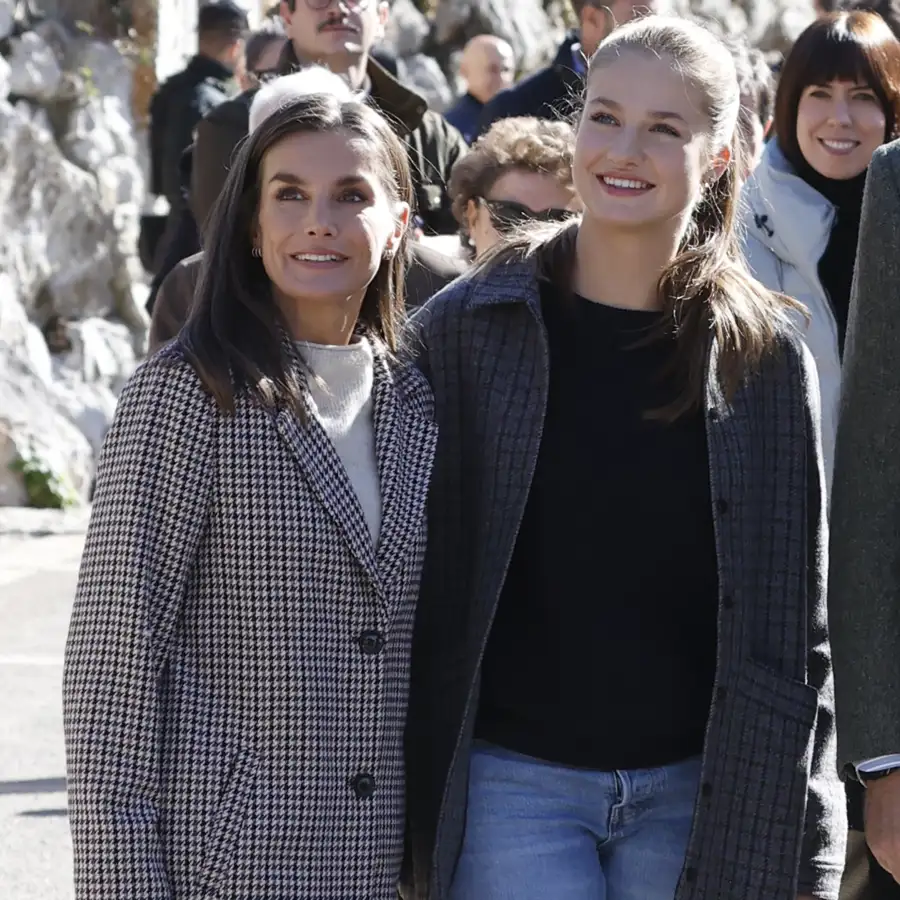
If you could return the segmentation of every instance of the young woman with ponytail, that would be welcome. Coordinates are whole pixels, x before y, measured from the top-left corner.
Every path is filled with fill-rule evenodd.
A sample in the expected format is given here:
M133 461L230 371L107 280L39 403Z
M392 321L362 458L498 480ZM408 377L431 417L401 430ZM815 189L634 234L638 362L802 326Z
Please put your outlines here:
M514 237L434 299L418 316L419 363L434 387L439 441L429 500L429 539L414 641L407 755L408 895L454 900L668 900L837 898L846 830L843 794L836 775L832 683L825 605L823 486L816 377L811 359L789 322L791 302L756 283L742 263L735 223L740 179L739 88L731 55L707 30L684 21L649 16L614 31L591 59L574 160L574 179L585 209L580 221Z

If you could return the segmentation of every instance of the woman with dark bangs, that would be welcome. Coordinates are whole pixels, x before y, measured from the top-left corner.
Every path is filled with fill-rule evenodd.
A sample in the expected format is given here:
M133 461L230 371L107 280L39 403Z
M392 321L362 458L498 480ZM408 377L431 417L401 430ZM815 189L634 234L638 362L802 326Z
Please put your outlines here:
M766 287L781 292L805 305L810 315L801 327L818 367L822 406L823 448L827 483L830 488L840 391L841 365L866 173L875 149L896 136L900 115L900 43L880 17L869 12L841 12L822 17L802 33L785 62L775 100L775 137L768 145L761 162L745 189L745 252L752 271Z

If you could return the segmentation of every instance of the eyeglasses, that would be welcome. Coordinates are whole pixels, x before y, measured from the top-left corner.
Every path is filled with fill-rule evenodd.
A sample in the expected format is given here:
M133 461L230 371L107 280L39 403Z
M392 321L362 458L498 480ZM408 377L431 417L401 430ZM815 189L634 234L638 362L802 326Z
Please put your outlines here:
M523 204L509 200L494 200L482 199L482 203L487 207L492 223L498 231L511 231L530 221L549 222L563 222L576 215L572 210L553 208L537 211L531 209Z
M305 0L307 7L314 11L321 11L327 9L336 0ZM357 10L364 10L369 6L370 0L340 0L346 5Z

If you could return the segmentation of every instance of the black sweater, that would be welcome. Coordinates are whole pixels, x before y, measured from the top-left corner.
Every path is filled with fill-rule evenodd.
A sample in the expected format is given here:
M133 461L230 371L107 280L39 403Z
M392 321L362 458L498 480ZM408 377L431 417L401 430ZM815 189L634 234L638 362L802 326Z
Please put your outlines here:
M532 488L485 656L477 736L513 750L559 764L602 770L650 767L674 762L701 753L715 672L718 584L705 431L702 414L684 416L672 425L648 420L645 413L672 400L672 380L660 377L674 346L666 340L633 347L658 320L658 313L618 309L579 298L565 299L544 290L542 300L550 352L550 385L544 432Z

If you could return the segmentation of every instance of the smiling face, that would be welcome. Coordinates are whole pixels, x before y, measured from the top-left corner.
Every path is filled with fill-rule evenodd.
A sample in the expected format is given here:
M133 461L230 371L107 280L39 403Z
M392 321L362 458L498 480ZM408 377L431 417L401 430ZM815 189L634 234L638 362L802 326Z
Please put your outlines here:
M885 111L875 93L866 83L836 80L822 85L810 85L802 91L797 111L797 139L800 150L808 164L824 177L837 180L852 179L866 170L876 149L885 142L886 120Z
M266 152L260 170L260 195L255 239L277 303L289 321L315 314L315 310L330 305L355 312L384 259L403 234L409 214L409 207L390 198L375 165L377 155L367 141L344 129L331 132L294 134L281 140Z
M320 0L312 5L320 6L324 5L324 9L311 9L306 0L296 0L292 11L286 0L282 0L280 11L298 58L303 60L325 62L334 71L343 71L351 62L368 53L382 34L390 6L382 0L347 0L325 4Z
M666 223L682 228L700 195L703 178L711 168L726 163L728 155L713 159L710 148L710 122L699 90L684 80L667 57L627 50L592 71L587 87L586 103L577 134L574 168L575 186L585 206L584 218L606 226L644 229Z

